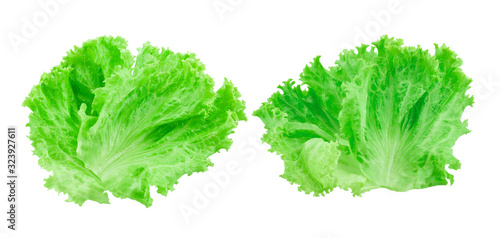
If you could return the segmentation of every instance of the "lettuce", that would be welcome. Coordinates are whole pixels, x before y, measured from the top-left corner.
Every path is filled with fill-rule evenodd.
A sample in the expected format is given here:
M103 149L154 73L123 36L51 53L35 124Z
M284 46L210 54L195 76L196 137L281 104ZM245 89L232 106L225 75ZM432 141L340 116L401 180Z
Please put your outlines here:
M213 164L207 157L223 149L228 149L232 143L228 136L241 120L246 120L244 102L239 100L240 94L230 81L226 80L220 89L214 92L214 80L204 73L205 66L192 54L182 54L144 44L135 58L127 49L127 43L123 38L101 37L86 42L70 51L60 64L42 76L39 84L35 86L23 104L32 110L29 119L30 135L35 155L39 157L39 165L53 174L46 179L45 187L68 194L68 201L81 205L88 199L101 203L109 203L107 191L111 192L115 197L132 199L151 207L150 186L156 186L158 193L167 196L181 176L207 170Z
M300 77L301 85L290 79L278 87L281 91L273 94L254 114L262 120L268 132L261 139L272 146L270 151L280 154L285 166L285 172L281 176L293 184L298 184L300 191L317 196L326 194L337 187L359 195L372 189L385 188L395 191L404 191L454 183L453 176L446 169L460 169L460 163L452 154L454 144L461 135L468 133L467 122L460 120L465 108L473 105L473 98L466 95L471 80L460 69L462 62L449 47L435 45L435 56L420 47L405 47L402 40L383 36L371 46L362 45L355 50L344 50L335 66L327 69L322 66L318 57L306 67Z

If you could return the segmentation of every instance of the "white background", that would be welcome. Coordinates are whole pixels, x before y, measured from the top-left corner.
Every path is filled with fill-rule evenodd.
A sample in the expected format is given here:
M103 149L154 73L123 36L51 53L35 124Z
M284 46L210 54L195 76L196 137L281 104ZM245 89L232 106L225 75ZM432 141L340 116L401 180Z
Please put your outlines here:
M6 137L7 125L16 125L18 129L20 187L18 232L8 232L4 221L6 205L6 185L1 185L0 196L0 237L269 237L399 238L424 237L500 237L498 226L500 222L499 186L500 108L499 7L492 1L374 1L208 0L146 1L62 1L47 11L41 6L50 0L28 1L2 1L0 5L0 74L1 116L0 137ZM267 152L268 146L263 146L258 139L263 132L263 125L258 118L250 116L248 122L240 124L235 134L233 147L228 151L211 156L215 166L206 173L182 177L175 191L164 197L153 192L154 206L147 208L135 201L111 198L111 206L88 201L81 207L64 201L67 196L45 189L43 179L50 175L38 166L29 141L26 137L29 131L26 126L29 110L20 106L33 85L37 84L42 73L57 65L68 50L89 39L104 35L119 35L127 39L132 53L145 41L180 52L195 52L219 86L225 76L234 82L246 100L248 116L274 92L279 83L290 78L297 78L305 65L317 55L323 55L322 61L325 66L332 66L342 49L376 40L382 33L404 39L406 45L421 45L433 52L433 43L446 43L464 60L464 72L474 80L470 93L476 97L475 106L466 113L472 133L458 139L453 152L463 164L461 170L453 172L456 176L456 184L400 193L381 189L368 192L361 197L352 197L348 192L336 190L325 197L318 198L302 193L279 176L283 171L283 163L277 155ZM233 172L227 183L217 185L212 177ZM23 27L37 23L36 31L23 35ZM1 182L5 178L6 162L2 159L0 172ZM14 36L25 38L18 46L9 40ZM189 208L197 214L186 215L182 210ZM236 172L227 170L227 164L237 167ZM6 155L5 145L0 145L2 156Z

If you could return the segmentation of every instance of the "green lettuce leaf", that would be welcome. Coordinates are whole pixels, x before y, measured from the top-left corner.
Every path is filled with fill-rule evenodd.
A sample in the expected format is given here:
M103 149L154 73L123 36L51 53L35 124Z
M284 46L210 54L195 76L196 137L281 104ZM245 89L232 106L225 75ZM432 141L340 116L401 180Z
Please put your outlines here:
M45 187L68 194L68 200L82 205L87 199L109 204L107 190L117 197L134 199L147 206L151 206L150 187L156 185L158 193L166 195L183 175L205 171L214 164L207 157L223 149L228 149L232 143L228 136L241 120L246 120L244 102L239 100L240 94L230 81L226 80L221 88L214 93L214 80L204 73L205 67L193 54L182 54L154 47L147 43L140 49L133 67L134 57L126 49L127 43L123 38L102 37L88 42L68 53L63 62L49 73L44 75L39 85L35 86L24 104L33 111L30 116L31 139L41 166L54 173L46 180Z
M449 47L436 45L434 56L420 47L404 47L402 40L384 36L372 46L363 45L354 50L344 50L334 67L327 69L322 66L318 57L305 69L300 78L304 89L290 79L279 86L282 92L275 92L254 114L262 119L268 132L263 137L263 142L271 144L271 151L280 154L285 164L285 171L282 177L299 186L299 190L316 195L323 195L338 187L358 195L374 188L385 188L396 191L403 191L453 183L453 176L446 169L459 169L461 163L453 156L452 149L458 137L469 132L466 121L460 121L464 108L473 104L473 98L465 94L471 81L460 69L462 62Z

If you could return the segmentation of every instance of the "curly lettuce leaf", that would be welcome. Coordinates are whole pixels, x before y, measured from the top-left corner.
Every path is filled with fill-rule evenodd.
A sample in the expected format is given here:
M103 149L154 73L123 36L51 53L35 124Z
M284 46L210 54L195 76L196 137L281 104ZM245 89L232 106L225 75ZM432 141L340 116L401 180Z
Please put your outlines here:
M355 163L354 158L340 152L346 150L346 141L339 137L340 127L338 117L341 107L340 82L331 77L330 73L322 67L318 56L311 65L306 67L301 76L301 80L311 82L314 86L304 91L290 79L278 87L283 92L275 92L254 114L263 120L267 131L262 140L271 145L270 151L280 154L285 164L285 173L280 176L295 184L299 184L299 190L317 195L326 193L337 187L344 189L352 188L354 193L359 194L367 181L361 172L359 165ZM325 83L325 87L329 90L322 91L321 83Z
M77 158L76 150L78 146L77 141L82 121L78 112L82 105L91 105L94 97L93 91L104 85L105 78L110 76L114 67L130 67L133 62L132 56L126 48L126 41L122 38L101 37L97 39L85 42L81 47L76 47L65 56L61 65L55 67L48 73L43 74L39 84L33 87L29 95L22 104L32 109L27 126L31 128L29 137L34 148L33 154L39 157L39 165L53 174L45 180L45 186L56 191L69 194L68 201L74 202L81 205L85 200L90 199L102 203L109 203L108 197L98 177L86 168L81 160Z
M244 102L238 99L241 95L228 79L216 93L213 89L214 80L204 73L205 66L192 54L182 54L154 47L147 43L140 49L133 68L133 59L126 49L126 42L120 38L99 38L83 44L88 48L74 48L79 57L67 56L61 66L67 73L65 80L57 79L46 83L59 93L43 91L35 97L47 101L69 101L67 108L34 101L34 93L40 85L35 87L25 103L33 112L30 117L31 138L40 160L51 160L52 166L48 170L53 171L53 175L47 179L46 186L69 195L69 200L81 205L88 199L108 204L107 190L117 197L133 199L151 207L150 186L156 186L160 194L166 195L183 175L205 171L214 164L207 157L223 149L228 149L232 142L228 137L239 121L246 120ZM70 141L72 146L65 151L79 168L73 169L50 154L42 158L39 154L48 154L51 149L37 145L37 141L47 142L46 134L36 134L36 130L46 128L46 124L54 124L47 131L56 137L64 132L66 139L62 138L60 142L50 141L49 146L58 148L63 141ZM115 42L116 49L106 50L108 45L103 43L103 39ZM88 58L93 59L103 65L87 65ZM64 129L60 124L62 119L71 130ZM71 111L71 121L67 119L69 107ZM69 65L83 63L83 68ZM81 79L77 83L71 84L71 79ZM124 51L121 62L117 57ZM42 114L40 108L46 108L47 112ZM88 93L83 97L80 93ZM57 178L57 183L51 182Z
M322 66L318 56L302 73L300 80L307 89L303 90L290 79L279 87L282 91L274 94L254 114L262 119L267 130L262 141L271 145L271 151L280 154L285 163L285 172L282 177L298 185L300 190L322 196L337 187L351 190L354 196L375 188L385 188L396 191L403 191L453 183L453 177L446 169L458 169L461 163L451 154L454 143L460 136L469 132L466 121L460 121L465 107L472 105L473 99L465 93L471 81L460 69L462 62L449 47L436 45L436 52L434 56L420 47L405 47L402 40L384 37L373 43L373 47L363 45L356 50L344 51L334 67L327 69Z

